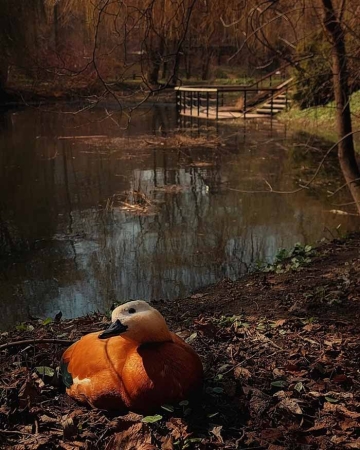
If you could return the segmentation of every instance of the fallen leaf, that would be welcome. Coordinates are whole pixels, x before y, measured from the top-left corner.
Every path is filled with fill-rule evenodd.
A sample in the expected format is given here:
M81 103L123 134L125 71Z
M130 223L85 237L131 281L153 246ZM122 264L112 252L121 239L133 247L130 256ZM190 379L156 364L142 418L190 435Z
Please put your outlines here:
M173 417L166 423L166 427L170 430L171 430L171 437L172 435L175 440L181 439L185 439L190 435L187 431L187 424L185 424L181 418L177 418Z
M280 319L276 321L273 325L274 328L283 326L286 322L288 320L284 319Z
M290 363L285 366L285 370L289 372L297 372L299 369L299 367L295 364Z
M275 441L283 436L283 432L280 429L276 428L269 428L261 431L261 438L267 441L271 442Z
M284 376L285 374L284 370L278 368L274 368L273 370L273 374L275 378L280 378Z
M206 294L202 293L198 293L191 296L192 299L196 299L204 297Z
M359 419L360 417L360 413L353 411L348 410L345 406L337 404L326 402L328 403L324 403L323 411L328 412L336 412L341 414L352 419Z
M40 416L40 419L42 423L57 423L59 419L51 417L45 414L44 414Z
M272 396L278 398L279 400L282 399L286 398L286 395L285 391L281 390L277 392Z
M351 449L360 449L360 438L357 439L357 440L346 444L345 447Z
M151 445L151 436L149 427L147 424L140 422L132 424L126 429L111 436L110 440L104 450L146 450L155 449L157 448Z
M34 404L38 404L41 397L40 396L33 382L29 380L27 380L20 388L18 397L20 402L20 406L23 408L27 406L29 406L29 407Z
M195 333L193 333L187 338L185 342L189 344L190 343L196 339L197 335L196 331Z
M344 436L335 435L331 437L331 442L337 445L342 444L348 439L346 438L348 437Z
M73 438L77 436L78 432L78 428L77 427L75 422L74 424L74 419L70 417L66 416L65 417L62 421L61 424L63 428L63 435L65 440L73 440Z
M235 367L234 372L234 377L237 379L248 380L250 377L251 379L251 374L249 370L245 368L241 367Z
M334 376L331 381L334 383L338 383L339 384L347 382L350 379L344 374L339 374Z
M327 429L329 425L326 421L319 421L321 422L316 422L316 424L312 427L311 427L304 431L309 432L310 432L322 430Z
M258 389L252 388L250 391L252 395L249 405L251 418L252 417L256 417L261 416L261 415L267 408L270 401L270 399Z
M161 445L161 450L173 450L174 448L173 441L173 437L171 435L167 435L164 439Z
M278 405L279 408L285 409L290 412L297 415L301 415L303 413L302 410L298 404L297 400L289 398L286 398L282 400L281 401Z
M345 431L352 428L356 428L359 427L359 423L358 422L353 420L349 418L346 418L345 420L339 423L341 429Z
M360 413L353 411L348 410L345 406L341 405L336 405L337 407L337 411L349 418L354 419L359 419L360 417Z
M221 435L222 426L214 426L210 431L213 435L217 437L218 441L219 442L223 444L224 443L223 439Z

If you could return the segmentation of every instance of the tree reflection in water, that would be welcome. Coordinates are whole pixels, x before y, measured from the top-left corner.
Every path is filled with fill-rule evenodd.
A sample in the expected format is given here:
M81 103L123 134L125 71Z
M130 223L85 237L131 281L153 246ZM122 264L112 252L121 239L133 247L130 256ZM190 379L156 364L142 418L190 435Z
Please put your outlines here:
M77 316L96 310L106 310L113 302L139 298L148 299L157 298L172 299L189 294L192 290L215 282L225 277L237 278L257 261L270 260L279 247L290 247L297 241L311 243L324 236L324 226L333 231L340 222L344 230L356 226L349 217L336 217L325 212L330 207L325 196L311 195L306 190L292 196L242 194L228 189L257 189L264 186L264 178L280 189L293 188L293 176L300 166L286 148L291 148L301 137L286 138L282 131L258 127L239 134L222 126L218 133L233 135L225 147L195 148L180 147L170 150L160 146L155 148L144 145L135 150L130 144L139 136L152 134L160 128L162 136L176 124L173 110L159 108L134 120L134 125L122 133L122 141L117 141L119 130L112 123L100 121L101 111L89 111L83 117L41 113L27 110L4 114L1 121L0 188L0 234L1 270L0 283L3 307L0 327L5 328L32 315L41 317L52 316L61 309L65 317ZM109 198L131 192L133 202L135 190L155 207L150 214L136 214L121 209L121 202L109 204ZM67 139L72 135L87 136L106 135L110 137L106 145L95 139Z

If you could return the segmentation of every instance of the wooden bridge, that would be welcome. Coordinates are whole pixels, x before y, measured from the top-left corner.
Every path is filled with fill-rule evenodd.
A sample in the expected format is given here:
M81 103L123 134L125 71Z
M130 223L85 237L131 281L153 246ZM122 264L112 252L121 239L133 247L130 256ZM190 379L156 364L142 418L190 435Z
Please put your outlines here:
M178 113L184 116L193 116L199 118L219 120L241 118L245 119L271 117L287 108L291 101L289 90L291 86L292 78L285 80L280 80L280 83L273 85L272 77L274 72L257 81L251 85L235 86L211 85L213 86L184 86L176 87L176 102ZM262 87L265 81L268 87Z

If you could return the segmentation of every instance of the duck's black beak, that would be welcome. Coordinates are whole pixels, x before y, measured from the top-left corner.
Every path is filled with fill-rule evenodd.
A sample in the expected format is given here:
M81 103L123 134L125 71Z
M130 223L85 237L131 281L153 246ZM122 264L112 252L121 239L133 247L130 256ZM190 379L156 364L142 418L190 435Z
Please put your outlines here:
M111 323L111 324L103 333L99 334L98 338L101 339L107 339L111 337L120 335L126 331L128 327L125 324L124 326L118 318L115 322Z

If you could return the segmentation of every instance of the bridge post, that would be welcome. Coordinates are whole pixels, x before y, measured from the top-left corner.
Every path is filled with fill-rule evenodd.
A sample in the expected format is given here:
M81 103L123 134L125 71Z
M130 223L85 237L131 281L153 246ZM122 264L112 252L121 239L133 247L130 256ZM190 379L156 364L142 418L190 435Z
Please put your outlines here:
M218 119L219 111L219 93L217 89L216 91L216 119Z
M246 114L247 104L246 106L247 100L247 92L248 91L244 90L244 98L243 96L244 100L243 107L244 119L246 118Z
M181 93L178 89L176 92L176 108L177 114L181 113Z

